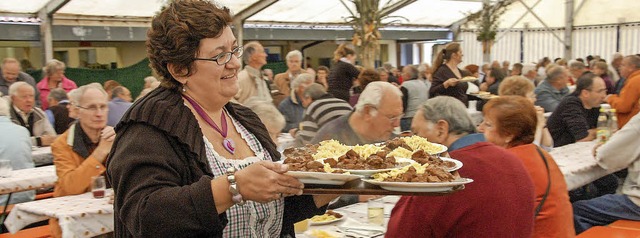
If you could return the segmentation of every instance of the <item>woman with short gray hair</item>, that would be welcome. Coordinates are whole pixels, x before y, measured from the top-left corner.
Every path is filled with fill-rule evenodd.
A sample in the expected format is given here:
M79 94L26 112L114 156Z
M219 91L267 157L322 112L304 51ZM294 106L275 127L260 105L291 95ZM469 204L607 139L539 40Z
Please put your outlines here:
M448 147L449 155L465 164L458 172L461 176L474 179L461 192L439 197L415 196L404 196L396 203L387 226L386 237L415 237L415 234L429 234L434 237L464 237L468 236L483 237L530 237L533 231L534 222L534 185L522 162L513 154L491 143L485 142L481 134L476 134L474 126L463 103L453 97L439 96L426 101L412 120L412 129L415 135L427 138L431 142L442 144ZM500 192L487 192L487 187Z

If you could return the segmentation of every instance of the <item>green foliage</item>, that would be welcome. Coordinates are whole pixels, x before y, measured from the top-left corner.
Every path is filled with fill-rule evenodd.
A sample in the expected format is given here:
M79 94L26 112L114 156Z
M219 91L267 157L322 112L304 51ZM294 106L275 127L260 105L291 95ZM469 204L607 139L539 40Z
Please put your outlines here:
M501 15L506 11L506 7L514 1L511 0L505 0L497 2L494 5L484 4L481 11L467 15L467 21L475 24L478 28L477 36L477 40L483 42L490 42L494 41L497 33L497 29L499 25Z
M149 66L149 60L146 58L141 61L129 67L116 69L97 69L75 68L66 67L65 72L65 76L75 82L79 86L80 86L96 82L102 84L108 80L115 80L130 90L134 99L135 99L142 89L144 85L143 79L148 76L152 75L151 69ZM43 78L43 74L42 70L36 70L34 71L26 71L37 80L35 81L39 81Z
M262 69L271 69L273 72L274 76L277 74L281 73L286 72L288 68L287 67L285 62L283 61L279 61L281 62L274 62L268 63L265 65L264 65Z

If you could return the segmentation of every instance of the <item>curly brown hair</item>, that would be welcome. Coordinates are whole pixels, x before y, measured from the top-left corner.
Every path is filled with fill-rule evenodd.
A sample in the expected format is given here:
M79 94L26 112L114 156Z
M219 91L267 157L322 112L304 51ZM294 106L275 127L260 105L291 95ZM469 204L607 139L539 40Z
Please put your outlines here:
M376 81L380 81L380 74L375 69L367 68L363 70L362 70L359 75L357 79L359 81L360 85L363 90L370 83Z
M508 144L508 147L513 147L525 144L529 144L533 142L537 123L537 115L533 103L526 98L521 96L500 96L500 97L489 100L483 109L483 113L486 117L490 116L496 119L496 126L499 134L505 136L509 135L514 137Z
M215 38L221 35L225 27L227 27L232 23L232 19L229 8L223 7L219 7L206 0L177 0L172 2L154 17L147 35L148 38L146 42L147 52L150 62L150 67L154 69L161 78L162 86L168 88L176 89L183 87L170 73L168 69L168 63L175 65L176 72L184 72L181 76L191 76L195 71L193 62L198 53L200 41L206 38Z

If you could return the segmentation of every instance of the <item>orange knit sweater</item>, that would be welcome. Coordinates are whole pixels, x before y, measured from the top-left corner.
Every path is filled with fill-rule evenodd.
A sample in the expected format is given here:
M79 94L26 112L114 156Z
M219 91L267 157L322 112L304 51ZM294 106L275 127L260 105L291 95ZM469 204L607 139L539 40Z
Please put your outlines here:
M616 112L618 120L618 127L621 128L635 115L640 111L640 106L639 102L640 98L640 70L636 70L627 78L625 83L619 95L613 95L609 96L608 101L612 108L616 109Z

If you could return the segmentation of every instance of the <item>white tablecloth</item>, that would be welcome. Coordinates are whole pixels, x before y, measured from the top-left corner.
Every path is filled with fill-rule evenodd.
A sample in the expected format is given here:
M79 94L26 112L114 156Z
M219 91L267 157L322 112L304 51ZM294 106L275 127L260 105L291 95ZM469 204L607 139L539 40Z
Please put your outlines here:
M22 191L31 190L52 186L54 185L57 180L57 177L54 165L39 167L27 169L17 170L13 170L11 176L4 178L0 178L0 194L5 194Z
M315 229L338 233L339 229L338 227L343 224L348 220L346 219L352 219L363 224L367 224L367 202L362 203L358 203L333 210L343 215L344 219L336 222L323 225L310 225L309 230ZM384 226L386 227L389 220L392 209L400 198L400 196L386 196L382 198L384 205ZM307 238L312 238L304 234L296 234L296 237Z
M51 150L51 147L47 146L48 147L33 147L32 152L32 159L35 164L35 166L49 165L53 163L53 158Z
M114 212L113 205L109 203L109 196L99 199L93 198L91 192L79 195L60 197L16 204L4 223L11 233L15 233L29 224L51 218L57 218L62 231L62 237L66 238L75 237L91 237L114 231ZM113 191L107 191L107 195Z
M595 140L590 142L579 142L552 149L550 153L558 165L564 176L567 184L568 190L573 190L596 180L608 174L608 172L597 165L596 161L592 153L593 149L596 144Z

